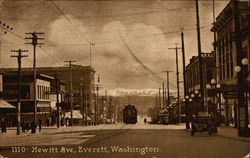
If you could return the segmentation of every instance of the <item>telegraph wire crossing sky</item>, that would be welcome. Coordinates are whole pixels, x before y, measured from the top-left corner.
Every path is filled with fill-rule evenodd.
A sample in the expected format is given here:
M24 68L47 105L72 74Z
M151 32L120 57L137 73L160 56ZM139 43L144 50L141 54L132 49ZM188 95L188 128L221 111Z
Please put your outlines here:
M19 48L33 50L30 46L24 45L25 32L38 31L45 32L44 39L45 45L38 47L37 60L37 66L63 66L63 61L68 59L77 60L77 64L85 65L89 65L90 43L93 43L92 48L92 65L97 72L101 74L102 87L110 89L122 88L129 89L139 89L158 88L162 82L162 78L166 79L166 74L162 73L163 70L175 71L175 54L167 48L174 47L176 42L181 47L180 28L184 28L185 40L186 64L188 64L191 57L197 54L195 7L195 1L66 1L63 0L59 1L1 1L1 20L8 24L14 28L10 33L4 34L1 28L1 67L16 67L16 61L9 57L10 50ZM211 52L213 49L212 45L213 37L213 33L209 30L212 26L212 1L199 1L200 7L201 30L202 46L202 52ZM216 13L219 13L229 1L215 1L215 5ZM33 54L29 52L29 57L23 61L23 67L32 67L32 62ZM170 78L170 89L175 90L176 77L175 73L171 73ZM183 68L180 61L179 68ZM178 59L181 61L181 53Z

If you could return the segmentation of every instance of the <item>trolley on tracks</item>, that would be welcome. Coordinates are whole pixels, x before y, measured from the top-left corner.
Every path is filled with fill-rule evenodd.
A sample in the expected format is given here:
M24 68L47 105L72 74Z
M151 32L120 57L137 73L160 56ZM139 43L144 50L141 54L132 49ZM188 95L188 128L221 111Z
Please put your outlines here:
M126 124L133 124L137 123L137 110L134 105L128 104L130 105L125 106L123 110L123 122Z

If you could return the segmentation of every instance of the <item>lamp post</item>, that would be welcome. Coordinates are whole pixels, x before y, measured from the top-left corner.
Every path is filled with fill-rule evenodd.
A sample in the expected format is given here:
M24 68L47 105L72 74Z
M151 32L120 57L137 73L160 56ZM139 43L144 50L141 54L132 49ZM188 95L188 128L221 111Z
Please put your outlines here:
M211 79L211 83L206 85L207 89L211 89L212 93L213 103L213 109L214 107L213 112L214 116L216 119L217 108L216 104L217 105L215 102L215 99L217 96L218 89L222 88L220 87L222 86L218 83L217 83L215 79ZM219 98L217 98L218 100L219 103Z
M186 113L185 111L186 117L186 129L190 129L190 110L191 110L189 106L189 99L192 99L188 97L190 96L186 95L185 97L186 98L182 100L184 101L186 106L185 105L186 109Z
M238 136L242 136L245 137L249 136L248 119L248 83L247 85L248 69L249 61L247 58L243 58L241 61L241 65L236 66L234 69L237 73L237 77L238 75L242 76L242 78L243 82L236 82L238 83L237 85L238 91L237 89L238 102L237 113L238 113L237 117L238 131Z
M191 94L192 108L192 115L194 115L196 111L195 108L196 108L195 101L194 97L195 97L194 93Z
M198 90L195 90L194 93L191 94L191 98L193 102L193 107L194 105L193 110L194 108L193 113L194 114L196 115L198 111L201 111L201 109L198 109L203 107L198 106L198 102L201 96L201 95Z

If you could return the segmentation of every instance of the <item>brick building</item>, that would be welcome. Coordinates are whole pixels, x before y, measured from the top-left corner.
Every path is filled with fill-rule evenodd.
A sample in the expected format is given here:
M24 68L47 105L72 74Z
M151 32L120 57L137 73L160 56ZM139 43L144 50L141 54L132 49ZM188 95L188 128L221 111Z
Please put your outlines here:
M47 120L51 120L52 112L51 103L48 92L50 91L51 87L51 81L55 78L42 74L38 73L37 76L37 116L38 120L42 120L42 121L44 125ZM21 122L25 122L30 123L33 121L34 107L34 101L33 103L34 97L33 88L34 84L33 79L33 74L29 73L24 73L22 74L21 83ZM0 92L1 98L13 105L17 107L18 82L18 77L17 73L13 72L4 72L2 75L2 91ZM17 122L16 113L15 111L11 111L6 117L7 117L7 122L8 126L15 126Z
M236 50L235 33L234 4L232 0L228 4L216 18L216 21L214 25L211 30L216 33L217 38L216 43L216 72L217 80L221 85L221 93L223 94L221 100L225 107L226 122L228 125L229 121L235 124L237 116L237 100L238 102L237 93L237 73L234 69L237 65L237 57ZM242 51L241 57L250 59L250 48L249 17L250 11L248 1L239 1L239 20L240 25L239 32L241 47L241 53ZM250 80L249 74L250 66L249 63L246 67L245 77L247 81L246 86L250 87L249 86ZM248 114L250 109L249 98L249 90L246 95L247 102L248 106Z
M87 109L87 115L91 116L93 119L95 111L94 99L95 101L94 94L95 87L94 76L95 72L94 69L89 66L73 65L71 70L72 74L73 104L73 109L83 111L84 109L83 108ZM54 78L57 76L60 81L63 81L65 85L64 84L65 89L63 91L65 91L63 97L63 104L61 104L63 110L66 111L70 111L70 75L69 67L37 67L37 73L41 73ZM3 68L1 69L0 69L2 73L9 72L13 72L18 70L14 68ZM31 73L33 72L33 68L22 68L22 72L25 73ZM50 93L56 91L55 87L55 80L54 80L52 81L51 82L51 88ZM40 87L38 85L38 93L39 91ZM39 97L39 92L38 95ZM62 91L62 87L61 90Z
M187 94L191 99L191 94L195 94L195 90L198 90L199 94L200 92L200 84L199 65L199 61L198 56L193 56L190 60L190 62L186 67L185 73L186 77ZM210 52L212 53L202 53L202 60L203 66L202 64L203 72L203 77L204 85L208 84L211 80L212 79L214 78L215 74L214 70L216 69L214 67L215 63L214 52ZM204 103L206 107L206 109L210 108L207 103L210 98L211 98L211 94L209 93L207 93L206 86L204 86L205 101ZM192 113L198 112L197 111L199 107L191 107L192 109ZM197 97L196 101L197 100L199 96L197 93ZM195 106L197 105L191 104L189 104Z

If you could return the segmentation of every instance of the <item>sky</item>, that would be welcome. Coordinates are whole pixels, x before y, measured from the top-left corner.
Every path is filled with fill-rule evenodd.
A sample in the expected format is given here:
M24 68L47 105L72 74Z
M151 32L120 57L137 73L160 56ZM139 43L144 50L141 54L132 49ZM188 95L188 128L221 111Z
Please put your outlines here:
M170 75L170 87L172 90L176 89L176 62L175 50L169 49L175 47L181 47L180 27L184 29L184 35L186 58L186 65L191 57L197 54L197 43L195 1L191 0L186 1L182 0L150 1L124 1L108 0L104 1L56 0L52 1L48 0L15 0L11 1L1 0L0 20L15 29L4 35L4 31L1 27L0 34L1 59L0 62L1 67L17 67L17 63L16 59L11 57L11 49L29 49L28 57L22 59L22 67L32 67L33 57L33 50L31 45L25 45L24 37L29 37L25 32L44 32L45 34L40 36L46 39L41 41L45 44L37 47L37 66L65 66L64 60L76 60L75 64L84 65L90 65L90 51L91 53L91 65L96 71L96 76L100 74L102 89L115 89L119 88L132 89L154 89L159 88L166 77L166 73L161 72L166 70L173 71ZM212 52L213 33L210 30L213 22L212 7L212 1L206 0L199 1L201 34L201 42L202 52ZM229 1L225 0L215 1L215 12L217 16ZM181 50L178 50L179 60L179 70L182 74L182 61ZM94 43L91 47L89 43Z

